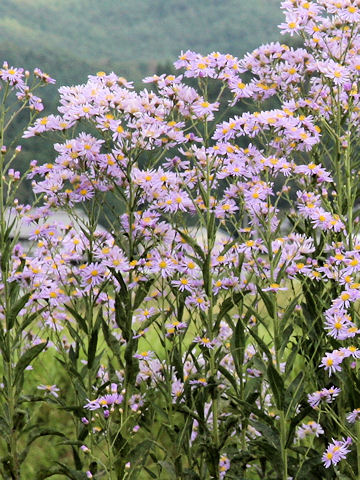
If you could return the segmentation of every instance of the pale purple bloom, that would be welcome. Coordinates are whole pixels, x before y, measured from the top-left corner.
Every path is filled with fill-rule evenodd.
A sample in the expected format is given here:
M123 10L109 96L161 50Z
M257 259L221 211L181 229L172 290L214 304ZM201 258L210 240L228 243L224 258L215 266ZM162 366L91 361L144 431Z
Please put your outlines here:
M339 394L341 391L341 389L333 386L328 389L324 388L311 394L308 394L308 401L311 407L316 409L321 401L325 401L327 403L332 403Z
M345 441L345 439L338 441L333 439L333 443L329 444L328 448L324 453L322 457L323 462L325 467L328 468L332 465L336 465L340 461L346 458L347 454L351 451L347 448L353 442L349 436Z
M355 409L351 412L347 414L346 419L347 419L349 423L355 423L358 419L359 421L360 415L360 408L356 408L358 409Z
M51 394L52 395L56 398L60 397L59 396L57 392L61 391L60 390L56 385L39 385L36 389L43 390L47 393Z
M298 428L297 433L298 438L301 439L305 438L309 435L314 435L317 437L322 434L324 433L324 431L320 424L314 421L309 421L308 423L304 423Z

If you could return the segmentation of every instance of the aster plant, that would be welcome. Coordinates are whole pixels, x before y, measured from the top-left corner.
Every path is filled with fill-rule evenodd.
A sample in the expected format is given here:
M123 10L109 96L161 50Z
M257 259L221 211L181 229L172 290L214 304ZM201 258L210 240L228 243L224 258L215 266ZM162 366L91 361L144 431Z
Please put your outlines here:
M21 204L18 199L19 192L28 172L21 172L16 169L21 155L21 146L15 144L18 139L13 137L12 129L19 116L28 113L27 126L32 125L34 120L43 109L42 99L34 93L41 87L55 82L51 77L37 69L32 73L10 66L5 62L0 70L0 250L1 254L0 307L1 316L0 333L0 350L1 354L0 365L1 379L0 400L1 450L0 473L2 478L20 479L21 466L26 458L34 441L41 436L62 434L50 428L42 428L34 413L36 409L35 404L39 400L36 389L29 386L24 378L30 375L33 363L48 344L46 333L42 334L37 327L36 322L44 308L31 296L35 289L31 272L26 278L23 274L26 264L30 265L37 262L24 249L18 241L21 223L30 206Z
M359 27L360 5L358 0L283 1L285 20L280 26L281 33L300 36L304 45L299 49L278 43L265 44L241 59L215 52L205 56L191 51L183 52L174 64L180 75L156 75L143 80L154 87L135 92L131 83L113 73L99 72L82 85L60 88L59 114L38 119L23 135L27 137L51 133L56 136L54 161L43 165L32 162L29 176L42 207L26 216L34 228L32 238L37 242L31 259L19 259L9 281L17 285L18 300L9 300L11 319L27 306L32 323L40 309L42 338L47 337L60 367L69 379L67 392L52 384L38 386L39 396L65 415L73 415L74 430L62 443L71 449L73 462L59 462L38 473L38 479L60 474L68 478L147 479L252 479L357 478L360 474L360 446L358 358L358 315L360 248L357 198L360 46ZM17 358L19 367L3 353L9 378L22 378L24 369L47 344L42 343ZM20 478L12 423L7 478ZM69 226L41 221L59 208L72 218ZM0 340L8 338L12 325L4 330ZM230 109L239 107L245 112L233 116ZM107 230L100 227L99 218L106 222ZM6 379L4 393L12 391Z

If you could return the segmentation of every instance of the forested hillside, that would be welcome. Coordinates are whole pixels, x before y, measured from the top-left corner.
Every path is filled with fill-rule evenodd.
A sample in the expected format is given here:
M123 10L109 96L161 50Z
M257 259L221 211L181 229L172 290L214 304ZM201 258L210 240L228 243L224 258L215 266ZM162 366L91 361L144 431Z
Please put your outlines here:
M204 53L215 51L228 52L238 56L254 48L261 42L278 39L277 24L283 20L279 7L281 0L225 0L221 2L214 0L150 0L22 0L1 0L0 5L0 56L12 62L30 67L37 65L57 78L59 83L73 83L85 80L86 74L101 69L107 70L120 69L130 78L137 80L151 71L155 71L157 64L175 60L181 49L192 49Z

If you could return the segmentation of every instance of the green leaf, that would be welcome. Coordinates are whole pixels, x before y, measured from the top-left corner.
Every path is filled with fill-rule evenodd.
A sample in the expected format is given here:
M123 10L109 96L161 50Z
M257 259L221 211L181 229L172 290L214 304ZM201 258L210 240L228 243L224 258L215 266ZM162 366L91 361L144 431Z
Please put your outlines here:
M19 313L24 307L25 305L28 301L31 295L31 292L28 292L19 299L17 301L13 306L10 311L7 315L6 318L6 324L7 330L13 329L12 328L17 317Z
M51 477L55 475L61 475L63 474L63 470L58 467L51 467L48 469L43 469L36 473L36 480L44 480Z
M243 368L244 360L246 339L245 332L245 327L251 315L251 311L248 311L244 319L242 320L239 319L237 322L231 338L230 349L234 362L237 374L240 376L243 372Z
M261 384L262 382L261 378L250 378L246 381L244 391L244 395L246 402L251 403L250 400L255 398L255 399L259 396L261 389Z
M157 313L147 318L141 325L140 330L144 330L152 325L161 314L162 313ZM168 312L165 316L165 318L168 318Z
M76 341L76 343L75 350L72 345L70 345L69 354L69 358L74 367L75 368L76 368L78 357L79 359L79 349L78 347L79 345Z
M56 436L65 437L64 433L58 431L54 429L44 428L40 428L42 429L33 430L29 436L29 439L26 447L21 453L20 460L21 458L21 463L24 461L27 456L31 446L33 442L39 438L46 436Z
M286 308L286 309L281 319L280 324L280 331L282 331L286 326L287 321L294 312L295 306L297 305L300 295L296 296Z
M169 478L176 478L176 474L175 470L174 465L169 462L165 460L163 461L158 461L158 462L168 474L169 476Z
M321 455L317 455L310 458L309 458L303 463L299 472L297 472L296 477L299 480L307 480L312 477L308 476L312 473L314 467L316 467L322 465ZM341 479L342 478L346 478L347 479L350 477L337 477Z
M83 472L71 469L66 466L66 465L59 462L55 462L60 466L61 472L61 473L65 475L71 480L86 480L88 479L87 475Z
M147 472L150 477L156 480L157 478L158 480L158 476L148 468L149 467L144 466L144 470Z
M129 453L128 458L132 460L131 461L132 465L138 465L142 463L145 463L147 455L148 455L151 449L153 444L152 440L147 439L137 444Z
M83 340L80 336L78 332L73 328L70 322L71 321L66 320L65 323L66 323L66 327L73 339L82 346L82 349L85 350L85 348Z
M257 289L260 296L263 302L270 317L270 318L274 318L275 314L274 297L274 293L269 293L265 292L261 289L259 285L257 285Z
M297 425L307 416L314 412L313 411L312 407L308 406L304 408L294 417L291 420L288 432L288 436L286 444L286 447L290 447L293 443L294 438Z
M289 342L289 340L294 330L293 326L291 323L281 334L281 338L280 355L281 357L284 353L285 349L287 346Z
M16 365L14 372L14 379L13 384L16 385L21 378L25 369L44 349L47 345L48 342L46 341L32 347L25 351L25 352L19 360Z
M4 361L7 363L11 362L10 361L10 348L7 344L5 340L5 335L2 326L0 326L0 350L2 354L3 360Z
M212 249L214 245L216 238L216 229L215 214L213 211L210 215L209 223L208 226L207 230L208 234L208 238L210 239L210 248L208 249Z
M121 274L113 269L110 269L113 274L118 281L120 285L120 289L119 294L122 300L126 300L128 291L126 284Z
M93 366L94 360L96 356L96 353L98 341L98 336L99 330L103 321L102 309L100 309L97 316L91 335L89 342L87 356L87 366L90 370Z
M118 360L120 357L120 347L121 345L118 339L117 340L115 336L113 336L108 326L104 320L103 319L102 325L102 329L106 343Z
M98 340L98 330L94 329L91 335L91 337L89 341L88 351L87 358L88 356L87 365L88 369L92 368L96 353Z
M300 402L303 395L304 388L303 387L303 383L305 376L304 372L301 370L286 390L285 395L285 399L289 409L291 406L296 409L297 406Z
M9 242L5 242L5 244L2 250L1 254L0 263L1 269L4 273L7 269L7 265L10 259L10 255L12 244L12 243L8 241Z
M63 440L65 441L57 442L57 445L67 445L80 447L84 444L83 443L82 441L72 440Z
M219 325L222 318L236 305L244 298L244 294L243 292L239 292L234 294L230 297L224 300L221 305L216 320L217 325Z
M274 366L272 362L269 362L267 370L267 375L269 382L274 398L276 406L279 410L283 409L285 395L285 391L283 379Z
M209 251L205 257L202 267L203 280L204 284L204 290L207 296L209 297L211 292L212 286L210 281L209 272L211 259L211 255Z
M200 194L205 206L208 208L210 206L206 203L208 203L208 198L207 193L203 186L201 181L197 183L200 191Z
M132 308L136 309L141 305L145 297L148 293L154 281L153 279L150 280L145 282L141 282L136 292L134 302L134 307Z
M295 347L296 348L293 348L288 356L286 361L285 372L285 379L291 373L299 348L300 342L298 342Z
M269 349L265 343L257 334L254 330L250 328L248 331L250 334L255 340L262 351L262 352L266 354L270 363L272 362L272 355Z
M274 419L266 414L263 410L257 408L256 403L250 403L246 401L242 400L236 396L231 396L232 400L234 401L243 407L246 417L249 417L251 413L255 415L260 419L264 421L272 430L274 423Z
M276 451L279 449L280 443L280 437L278 431L273 427L271 427L267 424L254 420L250 420L251 425L258 431L262 434L267 441Z
M117 326L121 329L124 339L128 342L132 335L131 329L131 325L128 325L128 320L126 312L126 308L120 295L118 292L115 296L115 319Z
M69 305L65 304L65 307L71 314L77 322L82 330L87 334L88 334L88 329L87 324L85 318L82 317L81 314L71 307Z
M124 357L126 364L126 377L128 385L134 385L139 371L139 363L138 359L134 358L134 354L136 351L138 343L138 339L134 339L131 337L126 346L125 350Z
M176 373L178 378L179 378L182 382L184 378L183 371L183 360L182 360L180 352L176 344L175 343L172 353L172 358Z
M238 386L236 378L230 373L227 369L220 365L218 365L218 371L227 379L234 389L236 393L238 390Z
M268 322L255 310L249 305L246 305L247 310L251 312L251 313L256 319L265 329L271 338L271 333L268 327ZM250 318L249 316L248 318Z
M6 431L10 429L10 427L7 421L4 417L1 416L0 419L0 425L1 431Z
M100 328L103 320L103 312L101 308L100 308L97 315L95 323L93 328L99 331Z
M21 324L20 327L20 331L19 333L25 330L27 326L31 324L37 317L41 315L42 312L46 310L47 307L44 307L29 315L26 315L25 319L24 320Z
M204 261L205 261L205 257L203 249L195 242L193 238L182 231L179 231L181 230L175 228L175 229L181 236L186 242L186 243L190 245L199 257Z

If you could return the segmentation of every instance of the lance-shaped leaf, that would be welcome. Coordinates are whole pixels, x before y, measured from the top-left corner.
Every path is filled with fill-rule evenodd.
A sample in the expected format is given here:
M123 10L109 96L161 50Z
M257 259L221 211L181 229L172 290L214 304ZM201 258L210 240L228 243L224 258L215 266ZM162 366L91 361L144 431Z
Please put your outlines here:
M293 444L293 442L297 425L307 416L311 414L313 411L312 407L308 406L307 406L301 410L300 411L296 416L292 418L290 424L288 432L288 436L286 444L287 449L289 447Z
M27 315L23 321L20 326L20 333L19 331L18 335L21 335L21 331L22 333L26 328L29 325L44 311L45 311L47 307L44 307L40 309L31 314Z
M5 334L3 329L1 325L0 327L0 351L2 355L4 361L8 363L10 362L10 350L9 346L5 340Z
M138 339L131 337L126 346L125 350L124 357L126 364L125 371L126 369L126 377L128 385L134 385L139 371L139 363L138 359L134 358L134 354L136 351L138 343Z
M275 314L274 298L274 294L273 293L267 294L269 293L265 292L257 285L257 289L260 296L263 302L270 317L270 318L274 318Z
M268 379L274 398L276 406L279 410L283 409L285 394L284 382L281 376L278 372L274 365L270 362L267 369L267 375Z
M113 335L112 334L109 327L104 320L102 323L102 329L104 336L104 338L108 346L116 357L116 358L120 359L120 347L121 345L118 339Z
M32 431L29 437L26 448L21 452L20 459L21 463L25 460L26 456L27 456L31 446L34 441L41 437L48 436L54 436L65 437L64 433L61 432L57 430L48 428L41 428Z
M88 357L87 364L88 370L92 368L96 353L98 340L98 329L94 329L92 333L89 341L88 350Z
M280 355L281 357L284 353L285 349L289 343L290 338L293 333L294 329L292 324L289 324L286 329L282 332L281 333L281 338Z
M140 306L143 301L145 297L148 293L152 285L154 280L152 279L150 280L145 282L141 282L137 290L135 295L134 304L133 308L136 309Z
M234 294L230 297L224 300L221 305L216 320L217 325L219 325L222 318L236 305L243 299L245 293L241 293L239 292Z
M47 345L48 342L46 341L32 347L25 351L25 352L21 357L17 363L15 367L14 374L14 380L13 384L16 385L21 378L26 367L31 364L31 363L44 349Z
M59 466L57 469L57 473L55 468L54 469L55 473L53 473L50 475L37 477L37 480L38 480L38 478L42 480L51 476L55 474L65 475L68 479L73 480L87 480L88 478L85 472L75 470L71 469L64 464L60 463L61 462L56 462Z
M286 324L288 320L293 313L296 305L297 305L299 299L299 295L295 297L286 308L286 309L281 318L280 325L280 331L282 331L286 328Z
M87 362L88 369L91 369L96 355L97 346L98 342L98 336L99 330L103 320L102 309L100 309L97 316L89 342L88 349L88 364Z
M230 348L234 362L235 368L238 375L242 375L244 360L246 339L245 332L245 326L248 322L248 321L252 313L248 310L245 317L242 322L240 319L237 322L232 335L230 344Z
M291 409L296 409L302 398L304 390L303 382L305 378L304 372L300 371L293 381L290 384L285 393L285 399L287 406L288 411L287 414L290 413Z
M126 305L124 305L121 295L116 293L115 298L115 319L117 326L121 329L123 336L126 341L129 341L132 334L131 329L131 325L129 325L129 321L126 310Z
M205 257L203 249L197 244L191 236L186 234L186 233L175 228L176 230L186 242L186 243L190 245L196 253L202 260L203 262L205 259Z
M204 290L207 296L210 296L210 294L212 287L210 280L209 271L210 267L211 257L210 252L206 254L205 259L202 266L202 270L204 286Z
M19 313L24 307L25 305L28 301L31 295L31 292L28 292L15 302L15 303L10 310L6 316L6 324L7 330L13 329L12 328L17 317Z
M276 450L278 450L280 445L280 437L278 432L275 428L263 423L256 420L250 420L251 425L258 431L259 431L271 446Z
M268 347L265 343L257 334L254 330L254 329L249 328L248 331L252 337L253 337L263 353L265 353L268 358L270 363L272 362L272 355Z
M88 329L86 321L79 312L78 313L75 309L68 305L65 305L65 307L71 314L77 322L81 329L87 334L88 334Z

